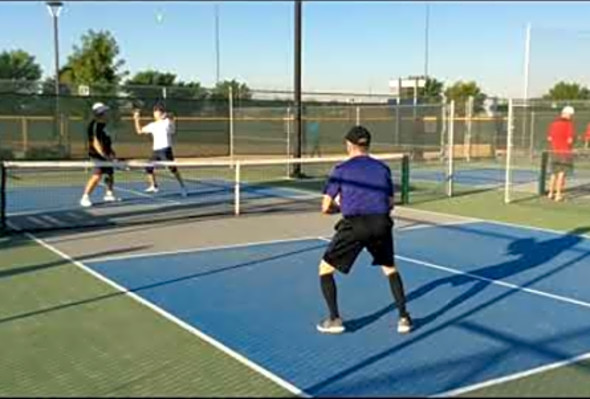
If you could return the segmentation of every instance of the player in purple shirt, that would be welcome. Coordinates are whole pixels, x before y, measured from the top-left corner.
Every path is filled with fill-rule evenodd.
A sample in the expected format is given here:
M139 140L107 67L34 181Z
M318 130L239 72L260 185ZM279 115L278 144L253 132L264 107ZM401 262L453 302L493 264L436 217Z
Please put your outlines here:
M373 258L373 265L380 265L387 278L399 313L398 333L407 333L411 331L412 321L405 305L406 301L402 280L394 262L393 233L393 222L390 213L394 205L394 190L390 170L387 165L368 154L371 137L367 129L361 126L355 126L346 134L346 145L349 159L334 168L325 187L321 211L326 214L341 211L343 217L335 226L336 233L328 247L319 266L321 288L329 310L330 316L317 325L319 331L325 333L341 333L346 331L338 310L336 284L333 276L336 270L344 274L348 274L361 251L366 248Z

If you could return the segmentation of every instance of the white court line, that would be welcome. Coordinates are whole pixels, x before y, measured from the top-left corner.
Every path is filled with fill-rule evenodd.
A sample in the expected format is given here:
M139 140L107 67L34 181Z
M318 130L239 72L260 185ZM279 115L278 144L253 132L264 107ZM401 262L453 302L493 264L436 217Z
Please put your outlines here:
M542 366L521 372L471 385L431 396L432 397L444 397L460 395L483 388L522 378L572 364L586 359L590 359L590 352L572 358ZM588 308L590 308L590 303L566 297L524 287L498 280L494 280L490 279L466 272L402 256L396 255L395 257L402 260L427 267L448 272L453 274L464 275L490 283L544 297ZM322 237L318 238L325 241L330 241L328 238Z
M432 211L400 206L399 208L413 212L429 214L433 215L460 218L474 222L501 225L519 229L523 229L535 231L539 231L551 233L559 235L563 235L568 233L567 231L563 231L533 226L516 224L516 223L505 222L496 220L492 220L484 219L473 217L457 215L447 213ZM590 235L583 234L579 236L590 239Z
M580 362L584 360L590 359L590 352L561 361L534 368L520 372L497 378L460 388L459 388L430 396L431 397L446 397L462 395L473 391L485 388L520 379L530 376L548 371Z
M29 233L24 233L27 237L81 269L133 299L187 331L191 333L249 368L267 378L276 384L297 396L307 398L312 397L295 386L278 376L233 350L211 337L140 296L130 291L104 276L98 273L49 244Z
M590 303L559 295L533 289L506 282L501 280L497 280L491 279L471 273L448 267L431 263L400 255L395 255L395 258L408 262L435 269L458 275L464 275L479 280L488 282L492 284L497 285L516 290L529 293L535 295L549 298L563 302L580 306L590 308ZM331 239L324 237L318 237L318 239L329 242Z
M308 236L306 237L302 237L263 241L242 243L206 247L190 248L166 251L133 254L108 257L102 257L89 259L84 262L89 263L108 262L112 261L132 259L173 255L203 252L210 251L228 249L233 249L254 246L258 246L293 242L313 240L317 240L318 236ZM442 224L433 225L420 222L418 224L405 227L394 227L399 231L413 230L427 228L434 228ZM444 226L466 224L470 222L458 221L456 222L442 223Z
M196 253L209 251L240 248L293 242L303 241L318 240L317 236L311 236L309 237L303 237L253 242L205 247L191 248L148 253L142 253L108 257L97 258L86 260L86 263L108 262L112 261L142 258L164 256L192 253Z

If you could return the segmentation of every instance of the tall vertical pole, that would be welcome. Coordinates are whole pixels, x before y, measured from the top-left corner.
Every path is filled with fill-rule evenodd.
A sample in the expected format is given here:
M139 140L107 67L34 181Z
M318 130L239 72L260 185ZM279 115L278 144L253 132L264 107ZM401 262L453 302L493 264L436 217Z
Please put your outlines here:
M454 170L454 133L455 111L455 101L451 99L450 108L450 114L448 119L449 123L448 133L449 137L448 144L448 148L447 152L448 156L447 189L447 194L449 198L453 196Z
M511 202L511 198L510 193L511 189L512 165L511 161L512 161L513 134L514 126L513 121L514 115L513 104L513 100L509 98L508 109L507 136L507 141L506 145L507 149L506 154L505 177L505 191L504 202L507 204Z
M220 49L219 26L219 5L217 2L214 7L215 13L215 37L216 59L216 83L220 83Z
M430 27L429 29L430 13L430 7L429 3L426 3L425 20L425 56L424 63L425 61L424 68L424 77L428 79L429 69L429 33Z
M526 29L525 47L524 70L523 94L523 98L525 101L528 99L529 85L530 60L531 33L531 25L532 24L528 23Z
M528 120L527 115L529 103L528 99L529 97L530 63L531 32L531 23L528 23L526 28L525 47L524 74L524 79L523 96L524 104L522 120L522 134L521 145L524 149L527 127L527 122Z
M301 36L302 8L302 0L295 0L295 42L294 57L295 61L294 70L294 88L295 122L296 144L295 154L296 158L301 158L302 154L302 113L301 90L301 45L302 40ZM293 173L294 177L301 177L301 164L295 163Z
M230 147L229 145L230 159L233 167L234 156L235 154L235 148L234 125L234 118L233 95L233 89L231 85L229 86L228 99L229 121L229 133Z
M55 104L54 127L54 134L58 139L59 146L61 147L62 143L62 135L60 131L60 114L59 97L60 93L59 86L59 53L58 30L58 19L63 3L59 1L50 1L46 3L52 18L53 26L54 56L55 80Z
M55 90L56 100L60 93L59 86L59 55L58 32L58 17L56 13L54 13L53 18L54 48L54 57L55 79Z

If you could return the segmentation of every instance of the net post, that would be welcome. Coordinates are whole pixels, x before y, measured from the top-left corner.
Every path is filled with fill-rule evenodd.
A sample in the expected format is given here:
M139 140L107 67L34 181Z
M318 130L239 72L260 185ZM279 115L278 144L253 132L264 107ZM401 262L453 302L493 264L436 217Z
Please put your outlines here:
M408 154L404 154L402 160L402 164L401 187L401 200L403 206L409 204L410 182L410 159Z
M0 231L6 231L6 168L4 162L0 161Z
M447 188L447 196L452 198L453 194L454 170L454 134L455 112L455 100L452 100L450 104L448 123L449 123L448 132L448 148L447 152L448 156Z
M511 202L510 194L511 184L512 169L511 160L512 156L513 134L514 125L513 120L514 116L513 103L513 99L508 99L508 113L507 132L506 155L505 178L505 184L504 203L507 204Z
M234 123L233 100L233 89L231 85L229 87L228 99L229 105L228 103L229 113L229 150L230 160L232 161L231 165L233 168L234 154L235 149L234 146Z
M235 173L234 196L234 213L236 216L240 214L240 205L241 201L240 194L241 169L241 164L239 160L235 163Z
M548 163L549 153L548 151L543 151L541 157L541 166L539 175L538 188L538 193L540 196L544 196L546 192L546 185L547 167Z

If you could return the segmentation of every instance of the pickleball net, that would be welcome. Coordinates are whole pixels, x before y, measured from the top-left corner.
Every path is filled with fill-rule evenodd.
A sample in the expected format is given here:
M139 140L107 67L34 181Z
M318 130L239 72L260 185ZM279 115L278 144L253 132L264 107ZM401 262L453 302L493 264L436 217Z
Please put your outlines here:
M345 155L317 158L253 159L237 160L179 160L172 162L151 162L135 160L108 162L76 161L6 161L0 164L0 223L4 231L42 231L160 223L181 223L201 218L229 217L239 215L319 211L323 189L329 173L337 164L346 160ZM407 203L409 199L409 156L402 153L373 155L391 168L397 203ZM93 205L87 208L81 207L80 202L86 183L96 168L114 168L114 192L117 200L109 203L103 199L106 189L104 177L90 197ZM148 184L145 167L154 167L159 190L156 194L147 192ZM175 166L182 175L188 195L183 197L180 184L168 169Z

